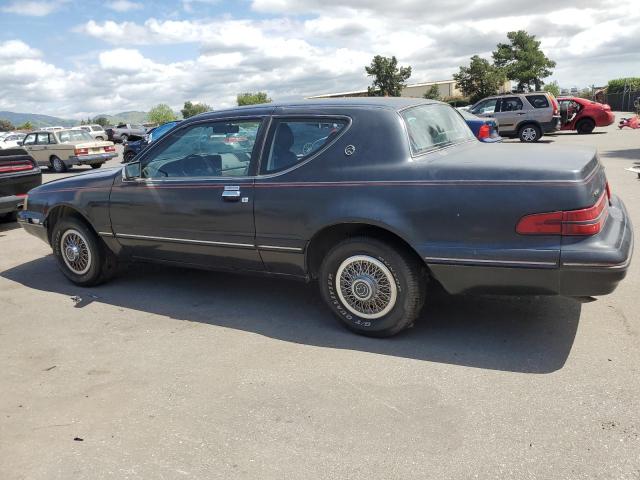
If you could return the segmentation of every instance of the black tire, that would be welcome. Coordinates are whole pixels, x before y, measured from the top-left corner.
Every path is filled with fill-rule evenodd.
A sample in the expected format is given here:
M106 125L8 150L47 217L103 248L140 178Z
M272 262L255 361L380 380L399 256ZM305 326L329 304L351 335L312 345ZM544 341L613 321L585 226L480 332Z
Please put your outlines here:
M424 303L426 287L424 268L414 259L403 251L376 239L365 237L355 237L346 240L333 247L326 256L321 266L319 277L320 287L323 298L331 310L349 329L359 334L375 337L390 337L411 326L417 318ZM351 298L356 299L355 295L368 295L383 288L390 292L395 288L395 301L381 302L384 307L380 311L368 314L358 310L357 306L345 297L346 292L351 292ZM349 269L359 262L371 266L381 275L381 282L375 282L372 289L370 280L374 277L351 275ZM357 279L351 283L351 289L341 289L340 283L347 280L345 276ZM360 286L364 291L356 293ZM372 319L371 315L382 315ZM394 298L391 293L388 298Z
M518 131L518 137L521 142L529 143L533 143L538 141L542 136L542 132L539 126L532 124L527 124L520 127Z
M96 137L96 140L102 141L105 139L101 136L97 136L99 137Z
M102 167L103 163L93 163L95 164L90 164L91 168L94 169L98 169Z
M57 173L63 173L67 171L68 169L66 165L60 158L56 156L52 156L50 159L50 165L53 170Z
M15 212L11 212L0 215L0 222L6 222L8 223L17 221L17 217L18 211L13 211Z
M122 134L120 138L121 143L125 144L124 143L128 141L128 136L126 134Z
M81 220L75 217L64 217L55 224L52 236L53 253L63 274L72 282L81 286L91 286L99 284L111 278L116 271L117 265L115 255L107 248L93 231ZM85 249L89 252L86 270L79 267L72 270L73 261L70 257L72 253L66 254L67 246L66 242L69 237L73 245L80 246L78 254ZM79 237L79 241L73 240Z
M576 126L576 131L577 129L578 134L591 134L593 131L595 127L595 122L591 119L586 118L588 119L584 119L580 120Z

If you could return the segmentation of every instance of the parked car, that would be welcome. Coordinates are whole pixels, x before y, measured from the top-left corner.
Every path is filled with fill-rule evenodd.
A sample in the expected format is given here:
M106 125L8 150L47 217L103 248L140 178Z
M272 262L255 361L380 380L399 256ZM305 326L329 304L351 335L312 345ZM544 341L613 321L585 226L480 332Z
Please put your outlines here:
M497 120L490 118L482 118L475 115L466 110L458 110L473 133L480 141L487 143L502 142L502 138L499 134L499 129Z
M85 131L91 135L95 140L108 140L108 136L106 132L102 126L98 124L94 124L92 125L80 125L71 128L76 129L80 129Z
M560 130L575 130L581 134L588 134L592 132L595 127L604 127L615 123L615 116L609 105L595 102L590 100L577 97L559 97L558 100L560 106L561 120L562 125Z
M19 147L21 143L25 137L25 134L21 133L11 133L0 140L0 149L6 149L15 148Z
M118 125L112 129L112 136L114 142L124 142L128 141L132 137L138 137L142 138L146 133L146 129L143 125L135 124L123 124Z
M28 191L40 185L42 180L41 171L34 159L23 149L18 148L0 150L0 218L3 220L15 220L17 211L21 209L26 200L26 195Z
M433 280L451 293L556 294L579 297L611 293L626 273L632 254L633 230L623 202L611 193L595 148L548 146L543 154L533 145L493 144L490 155L451 106L430 100L403 98L354 98L261 105L207 113L185 120L122 168L63 178L30 191L27 209L18 215L23 228L50 244L63 274L76 285L91 286L109 279L120 260L149 261L209 269L238 271L317 281L329 309L348 327L360 334L390 336L413 324L427 298L426 283ZM234 151L215 137L243 132L253 141Z
M63 172L75 165L89 165L93 168L99 168L108 160L117 156L113 142L95 140L86 132L82 130L67 129L56 131L39 131L28 134L21 145L30 153L40 166L47 166L57 172Z
M124 145L123 158L123 163L127 163L133 159L136 155L154 141L157 140L179 123L178 121L172 121L151 129L142 139L134 141L129 141L123 144Z
M478 116L496 118L500 127L500 134L504 137L517 137L523 142L536 142L546 133L557 131L560 127L560 116L558 103L553 95L547 92L533 92L521 94L509 94L489 97L479 101L470 108L471 113Z
M49 127L44 127L40 130L45 131L56 131L63 130L66 128L62 126L47 126Z

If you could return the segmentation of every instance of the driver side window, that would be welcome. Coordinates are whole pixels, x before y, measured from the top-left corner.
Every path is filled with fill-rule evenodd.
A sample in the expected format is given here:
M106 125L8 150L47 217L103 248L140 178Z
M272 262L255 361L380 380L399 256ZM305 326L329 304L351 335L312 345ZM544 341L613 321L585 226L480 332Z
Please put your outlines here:
M253 150L261 123L261 120L243 120L241 121L214 121L195 124L172 133L143 161L142 178L209 177L227 177L248 176Z

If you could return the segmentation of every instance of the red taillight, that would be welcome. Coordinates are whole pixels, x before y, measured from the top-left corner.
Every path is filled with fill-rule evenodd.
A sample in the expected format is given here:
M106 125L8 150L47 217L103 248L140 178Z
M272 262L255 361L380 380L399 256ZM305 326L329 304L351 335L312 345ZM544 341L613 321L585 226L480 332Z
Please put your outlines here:
M75 155L88 155L89 151L89 149L87 148L75 148L74 153L75 151Z
M115 146L111 145L113 146L105 146L104 149L105 152L115 152L116 150Z
M480 139L489 138L490 136L490 126L486 124L483 124L480 128L478 134L478 138Z
M31 162L24 160L26 161L17 161L13 162L9 165L0 165L0 173L17 172L32 170L36 167Z
M559 105L557 101L554 96L551 95L550 97L552 102L553 108L553 115L559 115Z
M609 195L607 187L607 192L604 192L594 206L577 210L552 212L528 215L522 218L518 223L516 227L517 233L525 235L593 235L599 233L606 220L608 213Z

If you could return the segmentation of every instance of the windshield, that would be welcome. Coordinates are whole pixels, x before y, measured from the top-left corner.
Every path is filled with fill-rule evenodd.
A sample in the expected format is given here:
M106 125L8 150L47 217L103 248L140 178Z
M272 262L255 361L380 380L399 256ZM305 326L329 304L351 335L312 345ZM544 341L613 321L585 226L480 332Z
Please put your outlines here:
M431 104L410 108L400 113L406 124L409 136L412 154L416 155L439 148L454 144L465 142L475 138L464 120L450 106L441 104Z
M153 129L149 134L149 143L157 140L160 138L177 124L179 122L170 122L160 126Z
M88 141L93 142L94 140L90 134L83 130L65 130L57 132L58 139L62 143L81 141Z

